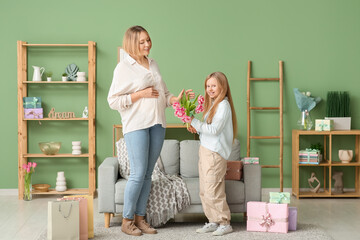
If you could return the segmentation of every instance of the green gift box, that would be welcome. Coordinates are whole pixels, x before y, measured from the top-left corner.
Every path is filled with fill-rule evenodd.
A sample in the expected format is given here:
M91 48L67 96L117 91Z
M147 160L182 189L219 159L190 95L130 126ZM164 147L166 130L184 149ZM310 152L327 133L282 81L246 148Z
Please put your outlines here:
M34 108L42 108L41 103L41 97L23 97L23 105L25 109Z
M333 120L327 119L316 119L315 122L315 131L330 131L334 129L333 124Z
M286 203L290 203L290 193L288 192L270 192L270 203L276 203L280 204L281 202L281 204Z

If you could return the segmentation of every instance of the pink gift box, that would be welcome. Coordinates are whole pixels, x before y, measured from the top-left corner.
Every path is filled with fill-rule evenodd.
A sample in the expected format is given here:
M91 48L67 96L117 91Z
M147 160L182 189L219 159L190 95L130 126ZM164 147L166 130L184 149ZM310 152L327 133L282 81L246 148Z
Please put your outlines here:
M289 225L288 230L291 231L295 231L297 228L297 208L295 207L289 207Z
M289 215L288 204L277 204L261 202L247 202L247 231L266 232L288 233L288 217Z
M24 118L27 119L42 119L43 117L43 108L30 108L28 109L24 109Z

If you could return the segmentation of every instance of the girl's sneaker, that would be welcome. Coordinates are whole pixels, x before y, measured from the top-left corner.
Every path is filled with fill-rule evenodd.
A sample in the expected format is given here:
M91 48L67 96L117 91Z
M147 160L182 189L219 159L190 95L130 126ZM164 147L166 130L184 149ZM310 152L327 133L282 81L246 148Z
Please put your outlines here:
M225 234L233 232L233 230L231 226L232 225L220 225L212 234L215 236L221 236Z
M213 232L218 229L218 226L220 226L216 223L205 223L205 225L203 227L196 230L197 233L202 233Z

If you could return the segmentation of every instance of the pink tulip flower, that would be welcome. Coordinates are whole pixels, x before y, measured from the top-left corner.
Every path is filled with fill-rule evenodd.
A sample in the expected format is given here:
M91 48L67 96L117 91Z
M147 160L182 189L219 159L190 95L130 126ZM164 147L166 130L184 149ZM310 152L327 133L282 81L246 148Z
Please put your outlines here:
M173 103L172 107L174 108L172 109L176 109L175 110L181 107L181 106L179 102L174 102L176 103Z
M198 105L195 110L195 112L196 114L200 113L204 111L203 105Z
M178 107L175 111L175 116L179 117L177 118L182 118L185 114L185 108L183 107L179 108Z
M29 172L30 174L30 168L28 166L26 170L28 174Z
M191 118L190 117L185 115L182 119L183 122L186 123L190 123L191 122Z
M22 167L23 169L27 169L27 164L23 164Z
M33 162L32 165L32 166L34 169L37 165L37 163Z
M201 106L203 104L205 100L203 96L201 95L200 94L198 98L198 102Z

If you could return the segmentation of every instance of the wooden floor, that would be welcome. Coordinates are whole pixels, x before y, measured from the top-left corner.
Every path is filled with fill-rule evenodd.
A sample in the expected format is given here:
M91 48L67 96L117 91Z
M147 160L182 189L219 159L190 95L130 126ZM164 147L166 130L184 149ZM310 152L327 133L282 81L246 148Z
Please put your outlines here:
M298 222L305 223L319 224L335 239L343 240L360 239L360 199L356 198L350 199L302 199L298 200L292 196L290 205L298 207ZM47 228L47 202L61 196L50 196L34 197L33 201L27 202L17 199L17 195L6 194L8 195L0 195L0 240L11 240L15 239L22 240L36 240L41 233ZM94 222L104 222L103 214L97 213L97 198L94 201ZM205 220L203 216L179 216L174 220L179 221L189 219L203 221ZM268 201L268 194L264 194L263 201ZM240 215L237 219L241 219Z

